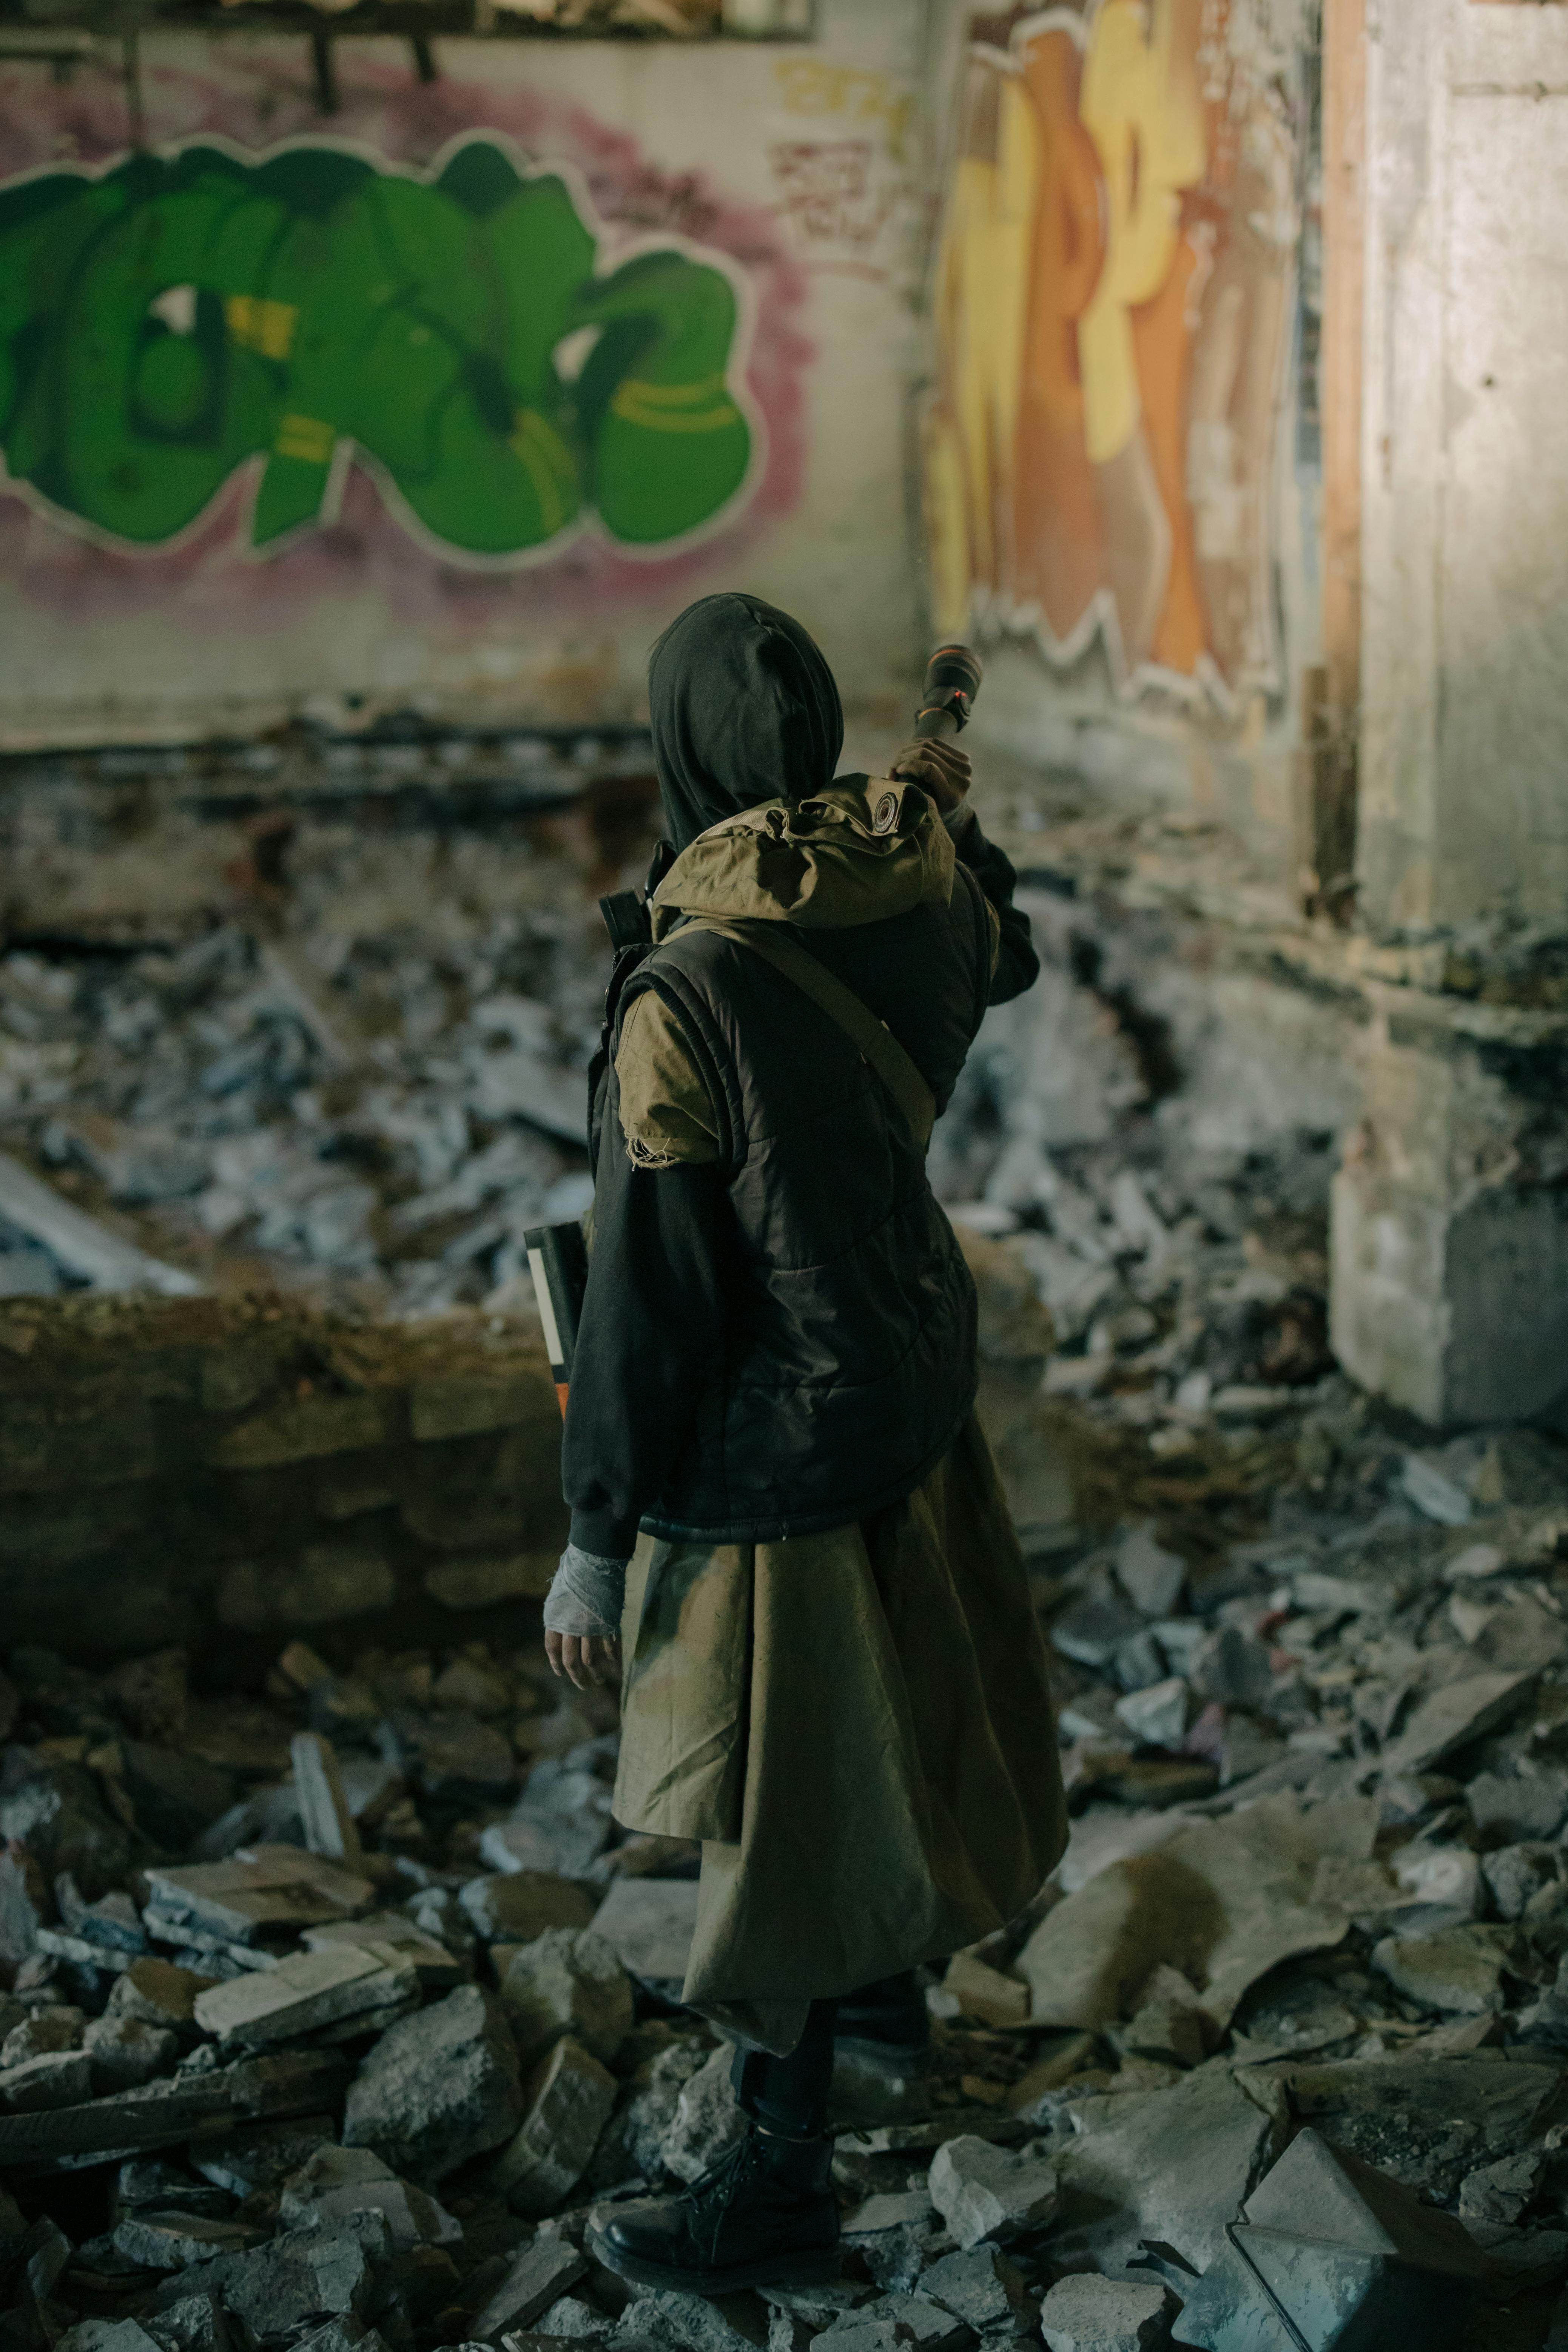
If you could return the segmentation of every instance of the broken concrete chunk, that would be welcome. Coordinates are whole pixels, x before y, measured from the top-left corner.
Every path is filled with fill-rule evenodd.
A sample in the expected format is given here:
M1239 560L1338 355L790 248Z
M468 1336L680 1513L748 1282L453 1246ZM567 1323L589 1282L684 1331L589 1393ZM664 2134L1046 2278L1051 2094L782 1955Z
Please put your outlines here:
M1568 1811L1568 1773L1554 1767L1521 1764L1513 1774L1481 1773L1469 1782L1465 1796L1478 1830L1484 1834L1500 1832L1511 1843L1554 1838Z
M284 2232L251 2252L225 2258L215 2274L228 2310L266 2346L287 2344L327 2317L364 2318L375 2284L375 2257L358 2235L340 2229Z
M681 2085L671 2122L659 2145L658 2158L663 2168L683 2181L695 2181L730 2147L745 2136L749 2126L739 2103L732 2081L733 2052L727 2043L711 2052Z
M884 2295L867 2308L870 2314L890 2322L902 2339L917 2347L917 2352L955 2352L968 2339L966 2325L933 2299L923 2294L897 2292Z
M129 2017L106 2015L89 2021L83 2035L84 2047L90 2060L94 2091L101 2095L139 2088L158 2075L172 2072L178 2058L181 2043L174 2032Z
M44 2054L78 2049L81 2046L86 2016L80 2008L67 2005L52 2005L35 2009L24 2021L11 2029L0 2045L0 2069L8 2069Z
M457 2166L501 2144L514 2134L523 2109L515 2048L500 2003L475 1986L462 1986L441 2000L392 2025L365 2057L347 2097L343 2133L344 2145L373 2147L400 2175L422 2183L438 2179Z
M115 2249L128 2259L148 2268L167 2271L181 2270L219 2255L243 2252L266 2242L271 2231L184 2211L138 2210L122 2218L112 2233Z
M910 2228L930 2229L933 2204L927 2189L874 2193L842 2217L841 2234L846 2241L881 2236L890 2231Z
M1454 2217L1425 2204L1365 2162L1307 2129L1301 2132L1247 2201L1231 2242L1185 2295L1178 2340L1215 2352L1251 2352L1251 2347L1308 2340L1442 2347L1460 2334L1473 2287L1489 2273L1489 2260Z
M184 2047L195 2041L200 2030L195 2021L195 1997L217 1981L216 1977L200 1975L195 1969L181 1969L170 1959L134 1959L110 1990L103 2015L109 2018L135 2018L141 2024L170 2029Z
M235 1802L237 1786L230 1773L188 1752L134 1740L118 1742L117 1772L141 1832L161 1848L176 1853L184 1851L204 1830Z
M195 2022L226 2046L263 2051L340 2025L370 2032L418 2006L419 1988L414 1970L390 1948L340 1946L321 1950L295 1953L266 1972L237 1977L199 1995L195 2003Z
M1051 1622L1051 1643L1063 1655L1095 1671L1108 1671L1121 1645L1144 1633L1143 1617L1134 1607L1107 1589L1071 1603Z
M301 2168L285 2182L279 2208L279 2222L287 2229L330 2226L363 2212L376 2211L385 2220L394 2249L404 2252L419 2244L441 2245L461 2242L462 2226L426 2192L397 2178L381 2158L369 2148L347 2148L331 2145L316 2149Z
M1135 2013L1121 2040L1127 2053L1185 2068L1202 2063L1219 2036L1192 1984L1176 1970L1163 1965L1154 1970L1139 1997Z
M529 1870L518 1870L506 1874L490 1874L471 1880L459 1890L458 1901L482 1942L531 1943L551 1928L584 1929L591 1923L597 1906L594 1894L570 1880Z
M1236 1626L1223 1626L1205 1638L1194 1653L1189 1674L1193 1688L1204 1701L1247 1708L1263 1706L1273 1692L1274 1673L1268 1646Z
M159 1909L241 1945L254 1942L265 1928L302 1928L365 1913L375 1900L373 1884L338 1864L287 1845L262 1845L241 1850L222 1862L174 1869L150 1869L146 1874Z
M1403 1939L1388 1937L1375 1946L1371 1963L1400 1993L1427 2008L1452 2014L1475 2015L1500 2011L1506 2004L1503 1979L1513 1941L1509 1930L1473 1925L1455 1927L1431 1937Z
M1169 2290L1156 2284L1142 2284L1082 2273L1059 2280L1048 2292L1041 2307L1041 2329L1048 2352L1162 2352L1170 2341L1171 2324L1180 2306Z
M1152 1522L1146 1522L1127 1533L1118 1548L1115 1563L1117 1578L1125 1592L1146 1619L1168 1618L1175 1608L1187 1577L1186 1561L1179 1555L1166 1549L1156 1540Z
M1384 1754L1382 1761L1385 1779L1426 1771L1435 1764L1507 1721L1531 1696L1540 1678L1538 1672L1475 1675L1446 1685L1432 1693L1415 1710L1400 1738Z
M485 2345L497 2344L507 2330L530 2328L536 2318L584 2276L589 2265L583 2254L564 2239L542 2231L512 2258L510 2268L469 2326L470 2340Z
M333 2140L332 2118L325 2114L248 2124L193 2140L189 2158L194 2169L214 2186L243 2200L257 2190L276 2189L308 2162L321 2144Z
M582 2177L616 2103L616 2081L585 2049L569 2039L558 2042L537 2066L524 2091L525 2112L521 2126L490 2169L489 2181L517 2213L542 2216L559 2209Z
M41 2054L0 2072L0 2108L14 2114L71 2106L89 2099L92 2094L90 2056L84 2051L61 2051Z
M1560 2063L1538 2063L1479 2053L1462 2058L1380 2058L1291 2068L1284 2076L1292 2111L1338 2148L1347 2149L1396 2180L1441 2200L1452 2198L1467 2173L1501 2155L1515 2153L1539 2140L1561 2079Z
M1037 2149L1010 2152L967 2134L944 2144L932 2161L929 2180L930 2198L961 2250L968 2250L989 2239L1003 2243L1051 2220L1058 2201L1058 2175Z
M683 1982L696 1926L698 1894L697 1880L664 1880L622 1876L614 1882L591 1920L595 1932L606 1940L630 1975L653 1982Z
M1342 1797L1307 1808L1289 1793L1261 1799L1235 1816L1183 1825L1156 1850L1137 1853L1100 1872L1048 1914L1024 1945L1014 1965L1031 1988L1033 2018L1037 2022L1091 2029L1121 2018L1161 1960L1204 1978L1203 2007L1217 2025L1226 2026L1246 1990L1285 1958L1340 1943L1351 1927L1351 1912L1315 1895L1317 1869L1325 1857L1358 1862L1370 1858L1378 1828L1373 1801Z
M1022 2334L1032 2328L1038 2308L1019 2269L1006 2256L990 2245L945 2255L922 2273L921 2292L981 2335L1002 2331Z
M1120 2271L1140 2257L1143 2240L1169 2243L1196 2271L1215 2261L1225 2243L1225 2231L1272 2146L1274 2126L1224 2065L1217 2062L1191 2073L1170 2089L1084 2098L1069 2110L1078 2133L1052 2152L1060 2179L1062 2206L1051 2256L1064 2263Z
M1023 2024L1030 2015L1030 1990L1026 1983L988 1965L974 1949L962 1949L950 1959L943 1979L943 1990L957 1999L963 2014L989 2026L1005 2029Z
M308 1851L342 1863L349 1871L358 1873L363 1864L363 1848L332 1742L316 1732L302 1732L291 1738L290 1752L297 1799Z
M1461 2187L1458 2202L1461 2221L1511 2227L1519 2224L1525 2210L1536 2194L1544 2165L1541 2151L1526 2151L1497 2159L1468 2175Z
M226 2312L210 2294L203 2293L185 2296L157 2312L153 2323L154 2336L163 2352L231 2352L232 2335Z
M1191 1707L1188 1685L1181 1676L1171 1676L1121 1697L1115 1705L1115 1715L1139 1745L1179 1750L1185 1737Z
M592 1930L552 1929L510 1954L500 1981L500 1991L521 2059L525 2062L563 2033L572 2035L603 2063L610 2063L634 2026L635 2006L631 1984L616 1954L603 1937Z
M56 2338L54 2352L166 2352L161 2337L149 2334L135 2319L89 2319L79 2322Z
M419 1983L426 1990L447 1990L466 1980L468 1973L461 1958L426 1933L405 1913L380 1911L357 1920L334 1922L305 1930L301 1940L310 1951L345 1946L364 1949L375 1946L387 1947L414 1969Z

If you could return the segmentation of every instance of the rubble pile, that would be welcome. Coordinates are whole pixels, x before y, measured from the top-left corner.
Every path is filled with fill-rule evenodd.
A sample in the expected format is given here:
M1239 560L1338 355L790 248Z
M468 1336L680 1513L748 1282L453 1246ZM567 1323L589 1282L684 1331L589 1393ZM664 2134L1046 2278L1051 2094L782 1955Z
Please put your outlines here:
M394 1315L437 1310L517 1286L525 1226L578 1215L586 1205L586 1067L597 1037L609 955L594 899L647 866L654 800L640 746L585 740L478 747L467 740L321 747L315 762L257 775L249 754L213 776L137 776L159 820L133 860L123 837L150 824L144 807L100 810L103 783L0 778L0 838L14 850L13 902L1 904L0 1034L0 1297L132 1284L15 1180L18 1170L204 1287L265 1281Z
M0 1797L0 2160L7 2344L118 2352L244 2344L408 2347L595 2341L721 2352L831 2338L829 2352L982 2347L1268 2343L1243 2254L1278 2242L1276 2165L1307 2163L1353 2270L1373 2241L1392 2342L1436 2277L1454 2319L1479 2294L1467 2344L1542 2341L1486 2331L1546 2318L1568 2270L1568 1462L1549 1440L1511 1433L1415 1450L1331 1381L1301 1411L1293 1470L1270 1470L1271 1528L1222 1541L1235 1492L1222 1495L1205 1547L1148 1517L1035 1555L1036 1591L1057 1662L1074 1834L1066 1859L1032 1914L931 1980L932 2063L903 2079L842 2057L833 2092L846 2263L837 2287L719 2304L627 2288L584 2250L587 2210L605 2195L695 2178L740 2131L725 2048L678 2000L695 1915L696 1851L614 1827L615 1704L552 1682L538 1648L362 1653L337 1668L295 1640L248 1700L193 1697L180 1653L152 1654L97 1676L36 1648L8 1657ZM993 1333L1027 1321L987 1279Z

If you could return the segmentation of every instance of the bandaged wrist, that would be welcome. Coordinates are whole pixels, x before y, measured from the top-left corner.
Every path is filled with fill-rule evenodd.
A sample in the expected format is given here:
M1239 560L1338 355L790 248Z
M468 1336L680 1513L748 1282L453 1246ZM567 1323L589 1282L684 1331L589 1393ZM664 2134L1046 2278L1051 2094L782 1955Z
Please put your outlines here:
M619 1638L627 1561L589 1554L570 1542L562 1555L544 1604L543 1620L546 1632L611 1639Z

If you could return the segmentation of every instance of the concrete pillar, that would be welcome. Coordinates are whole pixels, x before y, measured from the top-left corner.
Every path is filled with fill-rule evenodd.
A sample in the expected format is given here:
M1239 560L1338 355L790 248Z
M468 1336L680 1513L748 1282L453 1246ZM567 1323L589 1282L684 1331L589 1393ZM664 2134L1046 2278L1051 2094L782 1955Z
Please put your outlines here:
M1568 1391L1568 1028L1560 1013L1568 936L1568 9L1473 5L1475 0L1368 0L1363 700L1358 872L1361 913L1398 986L1380 988L1366 1052L1364 1116L1334 1191L1333 1328L1342 1360L1362 1381L1435 1423L1532 1419Z

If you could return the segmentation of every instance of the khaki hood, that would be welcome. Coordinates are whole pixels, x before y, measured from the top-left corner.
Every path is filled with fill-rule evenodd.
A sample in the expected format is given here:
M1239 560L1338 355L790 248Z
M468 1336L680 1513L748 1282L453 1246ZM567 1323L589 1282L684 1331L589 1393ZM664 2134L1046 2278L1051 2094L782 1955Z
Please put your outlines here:
M783 920L807 928L839 929L884 920L928 902L944 906L951 900L954 864L953 844L930 797L913 783L870 778L863 785L842 782L797 803L770 800L710 827L682 853L652 896L651 909L654 940L666 938L681 917L701 915Z

